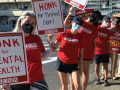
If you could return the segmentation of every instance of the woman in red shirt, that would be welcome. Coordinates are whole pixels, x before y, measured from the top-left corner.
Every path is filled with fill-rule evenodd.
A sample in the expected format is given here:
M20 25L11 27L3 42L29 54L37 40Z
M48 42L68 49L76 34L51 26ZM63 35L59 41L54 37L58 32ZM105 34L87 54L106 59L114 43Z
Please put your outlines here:
M94 56L96 44L96 42L98 31L98 21L101 17L101 13L98 11L93 11L91 15L87 20L82 20L84 21L81 28L78 32L83 35L85 39L86 47L84 48L83 61L83 70L82 83L83 89L81 90L86 90L87 84L88 84L89 76L89 71L90 63L91 65L94 61ZM69 13L64 22L64 25L68 27L71 27L71 23L69 23L70 16L74 9L74 7L72 7L69 9ZM71 84L72 82L72 81L70 78ZM72 84L71 85L72 88Z
M34 14L30 12L24 12L22 16L20 17L19 18L16 25L15 29L12 31L16 32L23 31L24 33L25 38L25 42L27 57L28 70L29 76L29 82L24 84L20 84L10 85L10 90L48 90L48 87L46 81L45 81L42 69L42 66L41 59L44 59L51 55L53 51L57 50L55 48L54 50L50 44L50 47L51 49L47 51L45 51L45 49L41 39L38 35L34 35L34 34L36 27L36 22L37 24L36 18ZM4 86L0 88L4 89L7 88L5 87L7 86Z
M57 60L56 69L58 72L59 76L61 80L62 86L62 90L68 90L68 84L67 77L67 73L69 73L72 78L74 85L76 90L82 90L80 85L80 81L79 72L81 76L82 71L82 67L83 55L83 49L85 45L84 44L84 37L79 33L78 32L79 28L80 30L80 25L84 24L79 20L82 20L78 17L75 17L72 22L72 28L70 29L65 30L65 33L60 33L54 38L56 39L55 44L58 48L59 43L60 45L60 50L58 52L58 56ZM49 36L49 39L52 43L52 40ZM78 56L79 57L79 61L78 60ZM79 64L78 66L78 61L79 63ZM78 55L79 53L79 56Z

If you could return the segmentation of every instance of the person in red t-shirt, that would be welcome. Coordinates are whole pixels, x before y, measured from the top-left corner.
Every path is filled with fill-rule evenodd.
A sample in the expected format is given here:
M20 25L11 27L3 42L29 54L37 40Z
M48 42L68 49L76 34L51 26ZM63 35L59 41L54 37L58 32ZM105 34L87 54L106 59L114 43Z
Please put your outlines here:
M112 19L113 20L108 28L109 30L114 31L117 33L120 33L120 13L116 15L114 15L111 17ZM112 70L113 62L113 57L115 54L115 62L113 76L113 80L118 80L118 78L116 74L115 76L115 71L117 67L118 55L117 53L111 53L111 73L110 73L112 77L112 72L113 68ZM103 73L103 66L101 70L102 72L101 71L102 75L100 79L103 80L104 80L105 77Z
M101 17L101 13L98 11L93 11L89 18L87 20L83 20L83 24L80 26L82 26L80 30L78 32L82 34L80 35L83 35L85 39L86 47L84 48L83 61L83 68L82 72L83 70L82 83L82 90L86 90L87 84L88 84L89 76L89 71L90 63L91 65L94 61L94 54L96 45L96 41L98 32L98 21ZM72 13L74 9L74 7L72 7L69 9L69 13L64 22L64 25L67 27L71 27L71 23L69 23L70 16ZM71 78L71 76L70 78L71 88L73 84ZM73 89L74 90L74 86Z
M25 42L27 57L28 70L29 76L29 81L28 83L20 84L10 85L10 90L48 90L48 87L46 81L45 81L42 69L42 64L41 59L44 59L51 55L56 49L54 48L52 48L52 43L50 46L51 49L50 49L46 51L45 50L44 46L41 39L38 35L34 35L36 25L37 21L36 22L36 17L33 13L29 12L24 12L22 16L21 17L20 16L18 20L15 28L14 31L15 32L23 31L24 33L25 38ZM0 88L5 89L6 89L6 86L4 86Z
M104 86L108 86L110 84L107 82L108 68L109 59L110 49L110 32L111 31L107 30L107 26L108 27L110 22L110 18L106 16L105 16L102 21L102 23L103 24L99 25L98 30L99 30L97 39L96 43L95 58L95 69L97 80L95 82L96 86L98 84L100 84L99 74L99 70L100 64L101 62L104 68L104 73L105 77L104 82Z
M83 55L83 51L85 46L84 41L84 37L79 33L78 32L79 28L80 30L80 25L81 25L84 23L80 21L80 17L75 17L72 22L72 27L71 29L67 29L66 28L65 33L61 33L57 34L58 35L54 38L56 39L55 44L58 48L59 43L60 45L60 50L58 52L58 56L57 60L56 69L58 72L59 76L61 80L62 86L62 90L68 90L68 83L67 78L67 74L68 72L70 76L71 76L76 90L82 90L80 85L80 81L79 72L81 76L82 71L82 67ZM50 41L52 42L52 40L50 36L48 36ZM79 62L79 66L78 64ZM79 53L79 56L78 55ZM78 59L79 58L79 61Z

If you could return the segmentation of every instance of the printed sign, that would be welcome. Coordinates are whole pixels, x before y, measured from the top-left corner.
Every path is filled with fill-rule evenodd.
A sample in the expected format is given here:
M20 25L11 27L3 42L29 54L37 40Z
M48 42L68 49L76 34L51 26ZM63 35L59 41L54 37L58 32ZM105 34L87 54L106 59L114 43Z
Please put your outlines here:
M85 7L88 1L89 0L65 0L65 2L78 8L84 10Z
M52 33L64 32L63 19L62 15L61 2L60 0L31 0L34 13L35 13L37 20L37 30L39 35L45 34Z
M92 13L94 10L95 9L83 9L85 10L76 9L75 11L75 15L81 17L83 19L88 19L88 18Z
M118 33L114 31L109 31L111 32L110 41L111 49L111 53L120 53L120 33Z
M9 84L24 83L29 81L28 74L27 64L26 51L24 43L24 39L23 34L22 32L18 32L16 33L0 33L0 85Z

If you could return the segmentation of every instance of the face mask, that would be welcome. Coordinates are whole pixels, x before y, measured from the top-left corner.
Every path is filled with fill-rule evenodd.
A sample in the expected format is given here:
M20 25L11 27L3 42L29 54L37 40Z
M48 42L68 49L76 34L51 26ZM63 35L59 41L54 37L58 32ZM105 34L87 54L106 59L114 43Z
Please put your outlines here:
M120 18L118 16L115 20L116 24L119 24L120 22Z
M24 23L22 26L23 31L26 33L31 33L33 31L34 27L30 24L28 24Z
M90 17L90 22L96 22L98 20L98 16L96 14L92 14Z
M75 22L72 27L74 31L76 31L80 30L80 25L76 24Z
M109 23L104 22L104 27L108 27Z

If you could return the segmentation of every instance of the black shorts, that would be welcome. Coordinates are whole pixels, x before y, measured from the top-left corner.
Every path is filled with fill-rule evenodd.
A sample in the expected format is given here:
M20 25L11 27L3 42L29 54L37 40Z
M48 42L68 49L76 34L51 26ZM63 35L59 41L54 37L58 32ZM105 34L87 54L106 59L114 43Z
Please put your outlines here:
M109 54L106 54L102 55L95 55L95 64L105 63L109 63Z
M56 67L55 67L57 71L67 73L71 73L75 71L79 70L78 63L74 64L67 64L63 62L59 59L59 56L57 59Z
M29 84L20 84L10 85L10 90L49 90L48 87L47 83L46 83L45 79L44 79L40 80L40 81Z
M92 61L92 59L82 59L85 61ZM78 59L79 61L79 58Z
M92 59L82 59L85 61L92 61Z

